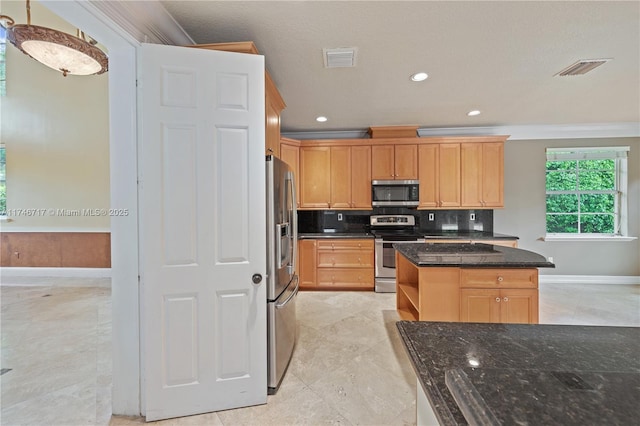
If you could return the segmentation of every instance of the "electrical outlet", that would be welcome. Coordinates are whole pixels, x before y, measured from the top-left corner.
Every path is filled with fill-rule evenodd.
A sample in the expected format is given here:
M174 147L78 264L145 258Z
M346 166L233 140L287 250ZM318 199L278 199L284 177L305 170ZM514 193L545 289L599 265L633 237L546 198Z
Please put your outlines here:
M434 221L434 213L429 213L428 216L428 220L430 221Z
M339 221L343 221L343 215L342 213L338 213L337 216L337 220Z
M470 216L470 221L475 221L475 213L471 213Z
M549 256L551 257L548 257L548 261L552 263L553 263L553 257Z

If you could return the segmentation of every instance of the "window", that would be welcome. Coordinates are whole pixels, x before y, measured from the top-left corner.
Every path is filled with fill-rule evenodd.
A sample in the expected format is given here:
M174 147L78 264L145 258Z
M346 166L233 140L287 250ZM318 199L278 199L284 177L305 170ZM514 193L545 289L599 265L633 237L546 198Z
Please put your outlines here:
M601 147L597 148L548 148L546 166L546 228L547 236L626 236L627 202L626 198L627 180L627 153L630 147Z
M0 145L0 216L6 216L6 154L4 145Z

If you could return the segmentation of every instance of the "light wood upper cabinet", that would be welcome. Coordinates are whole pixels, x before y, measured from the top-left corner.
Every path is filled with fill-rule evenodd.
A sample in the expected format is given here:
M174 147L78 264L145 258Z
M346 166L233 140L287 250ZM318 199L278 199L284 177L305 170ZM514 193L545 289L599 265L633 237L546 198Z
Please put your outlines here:
M352 146L351 151L351 207L357 209L372 209L372 194L371 190L372 170L372 151L371 146Z
M504 207L503 197L504 171L504 143L498 143L464 143L460 144L462 186L461 207Z
M371 146L355 146L307 147L301 146L300 151L300 209L371 209Z
M406 145L376 145L372 146L372 179L377 180L399 180L418 179L418 145L410 144Z
M290 140L294 143L289 143L287 139L281 139L280 148L280 159L289 165L292 169L294 174L296 194L298 195L297 200L297 207L300 208L300 179L299 156L299 152L300 150L297 141Z
M331 190L331 176L330 172L331 162L331 148L327 146L323 147L306 147L302 146L300 149L300 208L303 209L307 208L326 209L330 208Z
M331 147L331 194L330 209L371 209L371 146L342 146L340 147Z
M351 208L352 191L351 180L351 147L331 147L330 177L331 175L330 208L337 209L347 209Z
M451 208L460 206L460 144L425 144L418 147L419 174L420 188L420 200L419 207L424 208Z

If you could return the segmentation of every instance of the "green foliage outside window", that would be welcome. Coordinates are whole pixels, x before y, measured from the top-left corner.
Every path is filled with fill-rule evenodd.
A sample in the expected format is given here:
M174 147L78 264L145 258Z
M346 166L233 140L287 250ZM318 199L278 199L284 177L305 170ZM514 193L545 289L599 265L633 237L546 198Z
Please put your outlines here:
M616 161L612 159L602 160L578 160L546 161L546 213L547 233L583 233L616 234L615 223L617 193L616 182Z

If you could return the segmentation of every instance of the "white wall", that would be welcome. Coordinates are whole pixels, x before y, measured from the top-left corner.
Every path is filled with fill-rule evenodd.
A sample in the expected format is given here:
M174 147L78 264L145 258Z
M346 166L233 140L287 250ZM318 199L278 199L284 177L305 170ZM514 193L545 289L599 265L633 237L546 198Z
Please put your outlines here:
M7 156L7 209L47 209L43 216L12 216L10 221L2 222L2 231L108 230L110 225L109 216L63 216L51 213L48 209L80 210L85 209L108 209L110 205L109 172L109 140L108 79L107 74L96 76L64 76L28 57L8 42L6 49L7 83L7 95L0 99L1 113L1 142L5 144ZM51 27L75 35L76 29L52 13L38 2L31 2L31 24ZM10 16L18 23L26 23L25 1L3 1L1 13Z
M640 239L629 242L560 242L540 241L545 234L545 147L631 146L628 160L629 220L629 235L640 238L640 138L610 138L604 139L521 140L507 141L505 145L505 209L494 210L494 228L496 232L520 236L519 247L539 253L545 256L553 256L556 269L541 269L541 274L566 275L587 275L640 276Z

